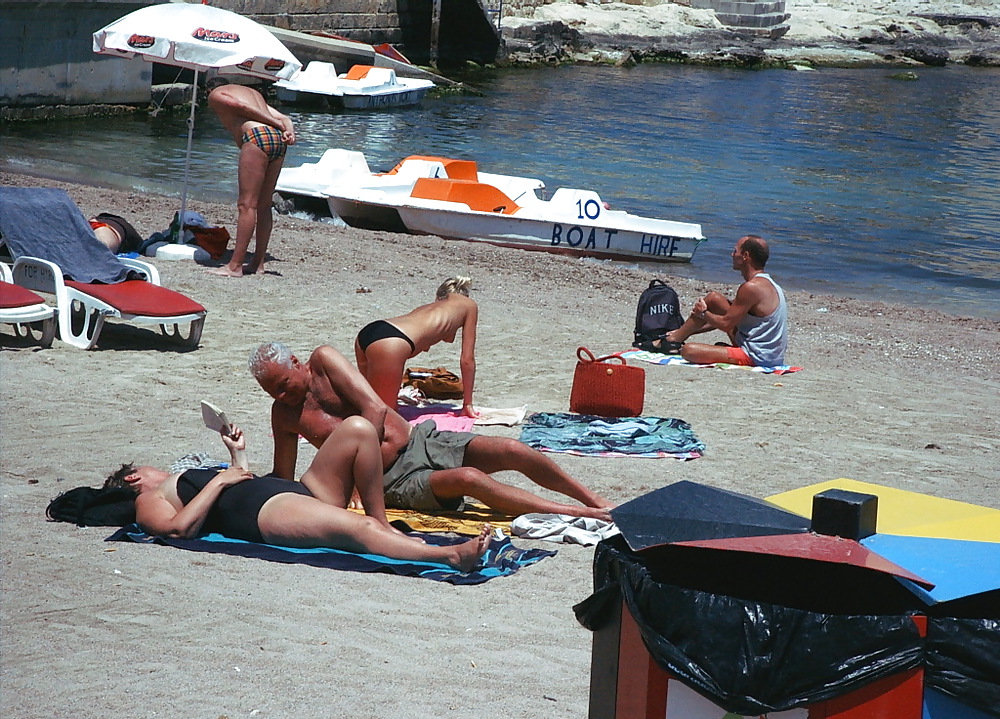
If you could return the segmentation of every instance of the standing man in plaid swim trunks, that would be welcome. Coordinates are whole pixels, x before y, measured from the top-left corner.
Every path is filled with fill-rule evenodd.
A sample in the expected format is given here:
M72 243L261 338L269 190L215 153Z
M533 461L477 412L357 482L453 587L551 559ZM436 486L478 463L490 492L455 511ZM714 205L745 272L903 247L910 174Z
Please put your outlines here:
M292 120L268 105L262 95L253 88L230 83L220 77L208 82L208 103L240 148L238 179L239 190L238 207L239 211L235 247L229 263L208 272L225 277L238 277L263 271L266 252L272 229L272 197L288 145L295 144L295 134ZM256 237L253 260L244 268L244 263L251 238Z

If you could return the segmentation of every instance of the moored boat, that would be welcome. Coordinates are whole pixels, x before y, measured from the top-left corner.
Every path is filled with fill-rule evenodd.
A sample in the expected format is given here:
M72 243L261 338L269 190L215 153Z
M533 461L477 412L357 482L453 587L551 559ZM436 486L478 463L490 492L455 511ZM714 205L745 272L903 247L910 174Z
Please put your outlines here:
M704 238L699 224L642 217L620 210L612 210L595 191L560 187L548 200L537 196L545 184L536 179L479 172L476 162L429 156L408 156L387 173L371 173L362 153L332 148L318 162L282 170L277 189L283 194L326 197L331 211L352 226L437 235L451 239L482 241L498 245L619 260L670 262L689 262Z
M364 110L415 105L420 102L434 83L429 80L397 77L395 70L367 65L354 65L347 74L338 74L333 63L313 61L291 79L277 82L275 86L279 101L291 103L324 103L343 108Z
M434 156L408 156L389 171L382 173L372 172L363 153L339 148L327 149L318 162L282 168L275 190L285 198L297 200L324 198L331 213L351 226L400 232L408 231L397 213L397 204L409 195L419 178L442 178L475 180L489 184L516 198L545 187L541 180L479 172L475 162Z
M514 200L496 188L474 181L431 178L422 178L416 182L409 198L399 204L397 211L402 222L410 232L437 235L447 238L484 241L499 245L608 259L667 262L689 262L704 238L698 224L641 217L621 210L611 210L595 191L565 188L558 189L549 200L540 199L533 191Z

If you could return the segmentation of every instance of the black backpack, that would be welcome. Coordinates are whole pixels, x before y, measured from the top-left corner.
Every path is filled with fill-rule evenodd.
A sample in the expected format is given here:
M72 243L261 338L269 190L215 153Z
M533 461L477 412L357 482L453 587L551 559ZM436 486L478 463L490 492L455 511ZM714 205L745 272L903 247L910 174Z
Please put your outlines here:
M680 327L685 320L680 312L679 296L671 287L658 279L653 279L640 296L637 306L633 346L637 346L642 342L646 342L661 338L667 333Z
M135 521L135 492L129 489L119 488L110 489L82 486L64 492L51 501L46 510L46 515L50 520L75 523L79 526L124 526Z

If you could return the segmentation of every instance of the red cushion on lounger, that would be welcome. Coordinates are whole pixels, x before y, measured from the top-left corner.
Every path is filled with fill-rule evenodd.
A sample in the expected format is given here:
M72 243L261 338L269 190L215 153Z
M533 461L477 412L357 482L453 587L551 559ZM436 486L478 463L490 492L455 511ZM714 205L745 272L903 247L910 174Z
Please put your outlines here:
M31 291L17 285L11 283L0 281L0 308L5 309L10 309L35 305L43 303L45 299Z
M129 280L115 284L92 284L66 280L66 285L109 304L123 314L158 317L166 317L204 312L206 308L182 294L164 287L140 280Z

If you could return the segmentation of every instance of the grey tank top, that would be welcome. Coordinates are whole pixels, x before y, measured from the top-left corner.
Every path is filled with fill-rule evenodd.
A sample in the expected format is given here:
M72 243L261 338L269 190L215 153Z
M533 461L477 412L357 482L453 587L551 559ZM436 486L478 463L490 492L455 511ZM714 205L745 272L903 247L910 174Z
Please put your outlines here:
M747 314L737 327L736 336L737 345L743 348L755 365L764 367L783 365L785 352L787 347L787 307L784 294L780 286L767 273L760 273L756 277L762 277L768 280L776 290L779 300L778 307L770 314L762 318Z

